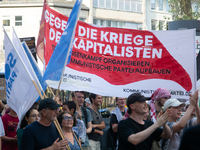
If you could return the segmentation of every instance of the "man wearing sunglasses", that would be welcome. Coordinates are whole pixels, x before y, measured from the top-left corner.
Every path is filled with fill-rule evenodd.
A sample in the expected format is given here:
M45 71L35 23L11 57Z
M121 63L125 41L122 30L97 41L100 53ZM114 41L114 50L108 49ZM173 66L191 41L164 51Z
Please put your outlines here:
M44 150L50 150L55 149L59 150L66 149L66 144L69 143L65 140L59 140L60 137L58 132L53 121L56 120L57 114L59 113L60 105L58 104L53 100L49 98L47 98L42 100L41 99L38 110L40 114L40 120L36 121L29 125L25 128L20 147L20 150L33 150L37 149Z

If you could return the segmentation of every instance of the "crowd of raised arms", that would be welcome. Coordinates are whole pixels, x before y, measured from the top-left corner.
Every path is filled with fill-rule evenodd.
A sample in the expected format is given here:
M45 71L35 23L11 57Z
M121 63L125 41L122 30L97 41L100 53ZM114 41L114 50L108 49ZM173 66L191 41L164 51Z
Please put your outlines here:
M109 119L110 121L110 128L105 131L106 126L102 115L98 109L102 102L102 96L93 93L89 93L89 97L85 98L85 92L79 91L72 92L72 101L67 101L61 104L58 96L54 99L46 98L35 103L26 113L22 120L19 121L17 114L12 108L7 105L6 99L0 100L0 110L1 114L0 123L0 150L84 150L99 150L103 149L102 146L106 147L105 150L200 150L200 112L198 102L198 91L190 95L190 98L184 103L175 98L173 98L168 90L164 88L158 88L150 97L146 97L138 93L133 93L128 96L128 98L120 97L116 97L116 108L112 111ZM105 137L107 140L101 140L101 136ZM185 113L182 115L183 109Z

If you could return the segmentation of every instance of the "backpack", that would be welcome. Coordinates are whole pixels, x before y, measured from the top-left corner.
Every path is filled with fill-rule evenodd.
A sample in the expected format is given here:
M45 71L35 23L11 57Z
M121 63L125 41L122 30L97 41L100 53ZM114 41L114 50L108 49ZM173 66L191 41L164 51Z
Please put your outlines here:
M85 120L85 124L86 128L88 128L87 125L87 113L86 108L82 107L83 112Z

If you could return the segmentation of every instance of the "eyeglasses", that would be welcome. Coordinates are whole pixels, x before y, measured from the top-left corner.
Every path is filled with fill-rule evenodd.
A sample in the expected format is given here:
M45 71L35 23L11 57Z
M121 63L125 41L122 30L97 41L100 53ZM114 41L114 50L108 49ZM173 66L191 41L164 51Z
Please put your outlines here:
M40 115L38 114L39 115L33 114L35 115L31 115L28 117L34 117L34 118L38 117L39 119Z
M121 98L117 100L122 100L120 101L125 100L127 100L125 98Z
M74 120L74 117L63 116L63 119L67 121L68 120Z

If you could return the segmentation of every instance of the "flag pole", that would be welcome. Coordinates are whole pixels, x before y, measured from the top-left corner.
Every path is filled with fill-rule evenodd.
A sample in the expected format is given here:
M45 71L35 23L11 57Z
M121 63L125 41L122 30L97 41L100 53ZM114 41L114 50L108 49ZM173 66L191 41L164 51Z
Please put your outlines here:
M44 99L44 97L41 93L35 82L36 81L31 80L33 83L36 89L39 94L39 96L42 98L40 99Z
M58 97L59 89L61 84L61 80L63 79L60 79L57 91L56 92L56 97ZM64 67L65 69L65 66ZM64 69L63 68L63 70L64 70ZM63 72L62 73L63 75ZM61 74L61 76L62 76L62 75Z
M50 86L48 84L48 87L50 91L53 95L54 99L55 97L55 95Z
M54 123L62 139L66 139L64 135L63 130L61 128L59 123L57 119L54 121ZM68 144L66 146L67 150L71 150L71 149Z
M70 52L70 50L72 47L73 49L72 44L74 37L76 27L75 29L74 27L72 35L73 38L71 38L69 47L68 48L67 55L63 68L62 73L60 79L60 81L58 87L56 97L58 94L59 90L61 83L61 82L63 78L63 74L65 70L65 67L67 63ZM76 20L75 27L77 26L78 18L77 16ZM80 9L78 11L78 16L79 16L81 8L81 6L80 7ZM81 0L81 4L79 4L82 5L82 0ZM67 24L68 26L68 23Z

